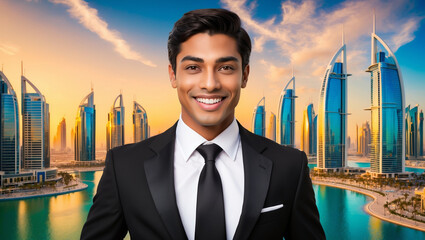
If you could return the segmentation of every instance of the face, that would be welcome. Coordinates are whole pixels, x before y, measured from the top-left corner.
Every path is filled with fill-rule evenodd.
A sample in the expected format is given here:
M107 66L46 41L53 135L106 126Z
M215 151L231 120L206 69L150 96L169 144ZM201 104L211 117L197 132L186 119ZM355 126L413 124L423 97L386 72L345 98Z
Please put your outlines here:
M181 44L181 51L176 58L176 73L169 64L169 74L172 87L177 89L178 96L182 107L182 119L187 125L202 135L202 131L210 129L224 130L234 120L234 113L240 97L241 88L245 87L247 82L249 71L249 65L242 69L242 60L240 55L237 50L237 44L235 39L223 34L218 34L210 35L206 33L197 33Z

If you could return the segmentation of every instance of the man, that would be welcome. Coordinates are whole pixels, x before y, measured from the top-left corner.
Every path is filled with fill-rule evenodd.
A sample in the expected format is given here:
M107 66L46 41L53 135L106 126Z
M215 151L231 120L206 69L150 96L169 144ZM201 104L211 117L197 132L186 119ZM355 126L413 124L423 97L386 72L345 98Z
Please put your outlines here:
M238 15L223 9L203 9L189 12L176 22L168 40L169 66L169 76L172 87L176 88L181 106L181 117L175 125L163 133L141 142L114 148L107 153L104 172L82 233L81 239L122 239L128 231L132 239L283 239L324 239L325 235L320 223L305 153L275 143L265 138L250 133L237 122L234 115L241 91L246 86L249 73L250 38L241 25Z

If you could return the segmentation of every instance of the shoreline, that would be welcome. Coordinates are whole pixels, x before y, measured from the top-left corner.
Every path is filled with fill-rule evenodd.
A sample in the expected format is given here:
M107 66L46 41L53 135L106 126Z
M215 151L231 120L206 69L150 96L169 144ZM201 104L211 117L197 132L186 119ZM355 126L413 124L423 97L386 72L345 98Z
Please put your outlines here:
M385 211L383 204L378 203L380 202L384 203L387 198L377 193L370 190L361 189L351 185L347 185L339 183L333 182L326 182L318 180L313 180L312 183L316 185L320 185L338 188L347 190L355 192L371 197L373 200L366 204L363 208L365 212L372 216L382 220L388 222L420 231L425 232L425 223L415 221L397 216Z
M76 186L67 188L67 186L65 186L57 187L55 190L51 189L46 189L38 190L30 192L18 192L0 196L0 202L6 201L17 200L21 200L40 197L56 196L75 192L82 191L88 188L88 185L82 182L79 181L74 184L78 184Z

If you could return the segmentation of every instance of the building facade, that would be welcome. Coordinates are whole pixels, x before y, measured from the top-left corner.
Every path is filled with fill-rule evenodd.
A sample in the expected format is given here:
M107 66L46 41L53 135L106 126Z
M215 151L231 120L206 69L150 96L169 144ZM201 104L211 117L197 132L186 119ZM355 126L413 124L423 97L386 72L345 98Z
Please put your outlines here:
M106 128L106 134L107 150L119 146L124 145L124 129L125 109L123 103L123 97L121 93L120 95L118 95L116 99L115 99L110 111L108 114L108 120ZM119 104L117 107L117 102L119 98Z
M295 131L294 132L295 126L295 77L293 76L288 82L285 87L280 94L280 98L278 110L278 129L277 127L278 133L279 143L283 145L294 147ZM292 88L288 88L291 82L292 84Z
M359 130L357 142L358 142L357 153L358 154L360 154L365 157L370 155L370 151L371 137L371 133L370 126L368 121L366 121L366 122L362 124L362 128Z
M371 147L370 151L372 176L382 176L393 177L400 173L404 173L405 157L405 123L404 119L405 103L404 89L402 77L397 60L388 46L380 37L375 34L375 16L374 18L373 31L371 35L372 44L371 57L371 64L367 70L371 75ZM388 56L383 50L387 50Z
M95 151L96 153L95 144L95 131L96 127L95 123L96 118L96 114L94 102L94 94L93 89L80 103L77 113L76 121L75 123L74 138L75 144L74 142L75 160L78 161L91 161L95 160Z
M406 152L406 156L412 159L416 159L420 156L423 156L423 111L419 112L418 105L411 109L410 110L410 105L405 108L405 125L406 127L405 131L406 135L405 137L406 147L405 146Z
M320 94L319 102L318 121L317 126L318 130L317 139L317 167L320 169L332 169L337 171L346 166L347 152L345 144L346 144L347 128L346 130L347 122L347 87L346 82L349 75L347 73L346 46L343 39L342 45L332 58L327 67L324 76Z
M146 110L138 103L135 100L133 103L133 138L135 143L146 139L150 136L148 121L148 118Z
M42 169L50 167L50 118L49 105L46 101L45 97L37 88L34 84L25 77L21 75L22 103L22 125L23 129L22 134L23 141L22 142L22 158L23 168L28 169ZM27 87L29 85L34 92L30 92Z
M315 114L314 108L312 103L307 106L307 107L304 111L303 115L303 119L301 133L301 141L300 150L304 151L307 155L316 155L317 142L317 131L316 129L317 117Z
M252 122L252 132L258 135L265 137L265 131L266 127L265 118L265 97L263 97L259 102L255 108L253 113Z
M268 138L274 141L276 141L276 115L272 112L271 112L269 120L268 130L267 135Z

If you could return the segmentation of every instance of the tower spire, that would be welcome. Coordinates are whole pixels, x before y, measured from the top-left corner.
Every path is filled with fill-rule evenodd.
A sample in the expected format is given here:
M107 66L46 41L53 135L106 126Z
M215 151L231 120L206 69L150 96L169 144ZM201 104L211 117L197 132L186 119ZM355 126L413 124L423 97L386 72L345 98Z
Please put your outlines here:
M342 23L342 45L346 44L345 43L344 32L344 26Z
M376 16L375 9L373 9L373 31L374 35L376 31Z
M21 59L21 76L23 76L24 75L23 70L23 61Z

